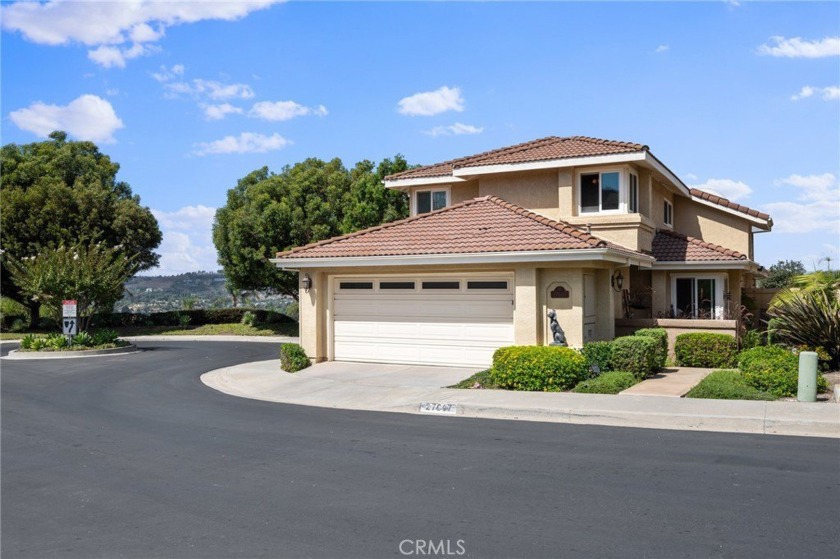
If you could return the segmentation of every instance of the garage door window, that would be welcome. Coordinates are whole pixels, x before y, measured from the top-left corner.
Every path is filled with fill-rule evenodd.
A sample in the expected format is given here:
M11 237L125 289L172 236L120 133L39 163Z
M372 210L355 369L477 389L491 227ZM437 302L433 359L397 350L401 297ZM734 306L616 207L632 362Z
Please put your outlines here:
M354 282L342 281L339 285L341 290L373 290L373 282Z
M468 281L467 286L468 290L508 290L508 281Z
M424 290L460 290L460 282L456 281L425 281L421 283Z
M415 290L415 282L411 281L383 281L379 283L380 290Z

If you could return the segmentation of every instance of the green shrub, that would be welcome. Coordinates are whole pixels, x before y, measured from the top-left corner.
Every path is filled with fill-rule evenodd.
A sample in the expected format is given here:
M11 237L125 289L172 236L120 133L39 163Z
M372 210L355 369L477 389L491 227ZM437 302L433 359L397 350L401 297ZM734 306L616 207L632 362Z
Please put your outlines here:
M595 378L584 381L576 385L573 391L577 393L604 394L616 394L631 387L640 381L632 372L616 371L609 371Z
M614 339L612 343L612 354L610 364L611 370L618 371L625 371L633 373L639 380L656 372L659 368L659 346L657 340L648 336L625 336Z
M20 349L27 350L31 350L35 340L38 336L31 334L27 334L21 339L20 344Z
M252 326L256 326L257 321L256 320L256 315L251 311L246 311L243 315L241 320L241 324L246 325Z
M636 331L633 335L638 336L645 336L653 338L657 341L657 362L659 369L664 368L666 364L668 356L668 335L666 330L662 328L644 328Z
M577 351L567 347L549 346L511 346L498 349L494 354L491 375L492 381L501 388L514 390L533 391L556 391L570 389L589 376L585 358Z
M299 344L291 343L285 343L281 345L280 352L281 367L285 372L293 373L303 369L309 367L311 363L304 350Z
M87 332L81 332L72 337L72 344L87 347L91 347L96 345L93 336Z
M584 344L581 352L586 361L586 364L591 376L596 376L611 370L610 363L612 352L612 343L609 341L594 341ZM592 366L597 366L599 373L592 373Z
M741 338L741 351L746 350L761 346L762 344L762 333L757 330L750 329L745 331Z
M717 370L712 372L686 394L685 398L713 399L760 400L776 400L775 396L767 392L759 390L750 385L740 371L734 370Z
M678 366L717 368L735 367L737 352L737 343L733 335L699 332L682 334L677 336L674 349Z
M29 348L30 350L35 351L40 351L48 347L47 339L44 337L38 336L34 337Z
M94 343L96 346L116 343L119 337L117 331L110 329L97 330L93 335Z
M45 347L55 350L61 350L67 347L67 341L64 335L56 333L54 334L49 334L45 339Z
M150 314L132 313L105 313L94 315L92 323L98 327L166 326L181 326L180 317L187 316L190 320L189 324L196 326L208 324L226 324L241 323L245 314L249 312L253 314L257 323L268 324L295 323L296 321L288 316L273 310L236 307L238 308L198 309L159 312Z
M14 320L9 328L9 332L22 332L29 328L29 321L23 318L19 318Z
M29 321L29 313L28 309L16 301L5 297L0 297L0 328L4 331L20 331L28 327ZM24 326L20 329L14 329L19 324Z
M799 359L797 355L787 349L776 346L767 346L752 349L742 353L739 360L739 367L744 378L749 385L759 390L768 392L778 397L792 397L796 395L798 388L798 375ZM817 388L820 393L828 390L828 383L822 375L817 374Z

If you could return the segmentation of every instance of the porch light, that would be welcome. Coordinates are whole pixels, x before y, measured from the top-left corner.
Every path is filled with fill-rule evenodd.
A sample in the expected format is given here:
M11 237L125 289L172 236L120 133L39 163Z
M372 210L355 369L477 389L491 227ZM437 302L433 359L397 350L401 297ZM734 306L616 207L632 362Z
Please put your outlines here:
M623 276L620 271L614 274L611 278L611 284L613 289L617 292L621 292L623 287Z
M301 281L301 285L306 293L310 292L309 291L312 286L312 280L309 275L310 274L304 274L304 276L302 280Z

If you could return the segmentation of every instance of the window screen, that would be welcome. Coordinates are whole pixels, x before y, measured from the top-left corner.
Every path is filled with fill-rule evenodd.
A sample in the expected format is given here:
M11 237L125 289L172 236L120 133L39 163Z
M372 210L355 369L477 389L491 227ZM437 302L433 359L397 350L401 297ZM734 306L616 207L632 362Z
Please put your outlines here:
M599 174L596 173L592 174L585 174L581 175L581 212L595 212L599 211L599 195L600 185Z

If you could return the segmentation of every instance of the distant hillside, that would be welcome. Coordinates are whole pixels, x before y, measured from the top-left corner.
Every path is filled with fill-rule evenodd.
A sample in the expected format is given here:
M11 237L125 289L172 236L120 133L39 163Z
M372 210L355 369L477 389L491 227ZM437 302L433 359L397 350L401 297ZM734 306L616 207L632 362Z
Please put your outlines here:
M145 313L183 309L187 307L198 308L224 308L233 306L233 297L226 291L224 275L219 272L191 272L183 274L168 276L136 276L126 283L126 296L114 306L114 310L120 312L138 312ZM247 292L238 302L238 306L249 306L261 308L268 308L296 315L297 306L291 298L277 295L266 295L262 293Z

